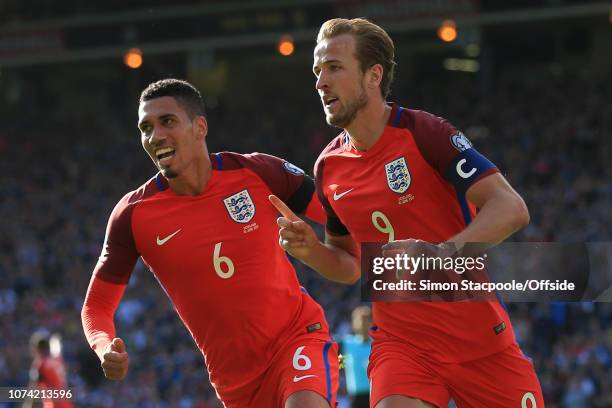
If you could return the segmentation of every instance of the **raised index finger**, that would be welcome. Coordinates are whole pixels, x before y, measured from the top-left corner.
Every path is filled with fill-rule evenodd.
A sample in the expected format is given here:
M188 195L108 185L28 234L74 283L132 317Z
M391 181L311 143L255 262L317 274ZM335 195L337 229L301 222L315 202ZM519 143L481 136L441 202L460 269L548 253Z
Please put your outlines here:
M269 195L269 200L280 213L284 217L288 218L291 222L298 221L302 221L283 201L274 195Z

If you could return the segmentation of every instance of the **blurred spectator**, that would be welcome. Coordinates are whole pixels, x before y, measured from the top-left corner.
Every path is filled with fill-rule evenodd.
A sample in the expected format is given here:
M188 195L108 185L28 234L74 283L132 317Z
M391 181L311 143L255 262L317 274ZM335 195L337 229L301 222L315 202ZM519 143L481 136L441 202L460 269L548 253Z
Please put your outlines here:
M353 334L348 334L343 336L339 339L340 349L344 359L344 366L347 393L351 400L351 408L370 408L369 397L370 386L367 374L367 370L371 345L371 339L368 333L372 323L372 316L371 307L364 305L354 309L352 313L352 330Z
M33 389L53 391L62 392L68 398L56 399L43 399L42 408L72 408L71 395L68 395L65 364L61 355L61 342L60 338L57 334L51 335L47 332L43 330L38 330L30 338L30 347L33 359L30 371L30 388ZM24 402L24 408L31 408L33 405L31 400Z

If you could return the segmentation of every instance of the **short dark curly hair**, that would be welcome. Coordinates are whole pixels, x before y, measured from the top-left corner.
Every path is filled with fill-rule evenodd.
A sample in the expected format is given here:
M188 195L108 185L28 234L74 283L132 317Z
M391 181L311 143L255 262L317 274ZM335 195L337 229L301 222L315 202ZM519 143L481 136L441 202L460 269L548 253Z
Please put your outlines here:
M191 120L197 116L206 116L205 105L201 93L191 84L184 80L172 78L167 78L149 84L141 93L139 101L140 103L161 97L168 96L175 98L177 102L186 112Z

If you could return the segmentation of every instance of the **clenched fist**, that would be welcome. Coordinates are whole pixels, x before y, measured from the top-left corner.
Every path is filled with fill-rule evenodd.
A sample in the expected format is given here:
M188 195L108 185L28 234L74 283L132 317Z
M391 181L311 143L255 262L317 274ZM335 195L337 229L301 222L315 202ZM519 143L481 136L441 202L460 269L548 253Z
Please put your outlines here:
M123 380L127 373L129 360L125 345L122 339L118 338L114 338L112 342L108 344L103 354L103 358L101 364L106 378L113 380Z

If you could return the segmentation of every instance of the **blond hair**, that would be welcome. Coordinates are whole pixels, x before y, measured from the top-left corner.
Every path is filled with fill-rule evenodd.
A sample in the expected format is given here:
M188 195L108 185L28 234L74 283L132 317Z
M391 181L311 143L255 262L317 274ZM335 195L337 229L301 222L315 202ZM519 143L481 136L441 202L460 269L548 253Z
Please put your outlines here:
M394 51L394 45L392 40L383 28L363 18L346 19L342 18L336 18L324 22L319 31L317 38L317 43L340 35L347 34L354 35L356 42L356 52L355 57L359 61L362 72L364 72L375 64L380 64L383 68L383 74L380 86L382 96L385 98L389 95L396 65Z

